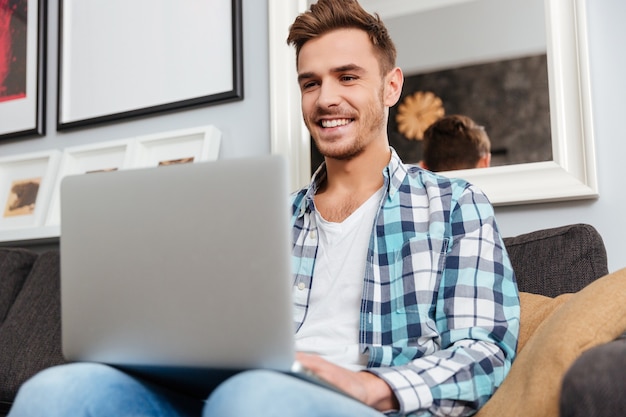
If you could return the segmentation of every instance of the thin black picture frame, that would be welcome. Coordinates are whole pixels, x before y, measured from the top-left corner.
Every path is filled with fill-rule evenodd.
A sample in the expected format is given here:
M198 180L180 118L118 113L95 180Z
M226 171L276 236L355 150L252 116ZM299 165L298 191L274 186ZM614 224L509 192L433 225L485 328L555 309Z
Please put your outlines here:
M12 16L18 18L26 19L26 25L25 29L26 35L26 64L19 67L20 74L26 81L25 97L3 101L0 101L0 140L19 138L30 136L45 136L46 102L47 26L47 0L25 0L27 9L26 16ZM31 30L33 24L35 29Z
M60 0L59 11L59 49L58 64L57 131L165 113L191 107L219 104L243 99L243 50L242 27L242 0L221 0L209 3L213 9L218 8L220 16L199 16L197 20L185 26L185 30L201 32L210 27L222 31L209 39L191 36L185 39L185 48L190 42L196 51L212 53L211 45L225 44L224 39L231 39L231 49L213 57L200 76L195 79L178 74L166 65L157 65L144 72L152 80L167 80L149 86L143 85L144 77L135 77L132 84L140 85L135 92L131 91L116 94L116 83L120 78L101 77L103 72L92 74L90 69L81 66L85 60L93 59L94 54L104 54L97 62L119 62L123 59L115 54L118 49L115 45L94 51L85 50L84 46L92 39L100 39L116 26L112 21L98 33L98 29L78 21L78 11L84 12L86 7L96 8L96 12L90 14L97 16L111 8L111 2L101 2L97 0ZM212 77L212 71L218 71L220 75L231 80L214 91L176 92L176 99L157 96L180 81L186 88L190 85L200 85ZM145 35L147 19L136 15L138 27L127 31L128 42L133 42ZM173 3L168 0L151 0L150 11L159 10L166 16L168 7L182 3ZM185 68L192 68L194 64L166 57L161 62L176 64ZM154 30L172 33L172 28L160 29L147 27ZM72 47L78 39L82 46L73 51ZM146 91L150 91L154 98L147 98ZM100 95L94 93L94 87L99 87ZM126 7L133 4L120 0ZM135 48L138 54L142 54L142 48ZM72 60L73 53L81 58ZM217 23L210 25L210 17ZM125 100L138 100L137 104ZM97 104L100 108L89 109ZM168 20L159 21L160 26ZM225 11L229 11L230 16L225 16ZM102 107L101 102L109 103ZM138 103L145 98L145 102Z

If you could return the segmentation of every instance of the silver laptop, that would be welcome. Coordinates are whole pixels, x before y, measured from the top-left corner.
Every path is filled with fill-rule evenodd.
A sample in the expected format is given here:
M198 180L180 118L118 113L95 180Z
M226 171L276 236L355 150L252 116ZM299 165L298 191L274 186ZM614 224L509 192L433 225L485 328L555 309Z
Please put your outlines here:
M288 372L295 362L291 292L288 171L285 160L277 156L263 157L174 165L124 171L91 173L63 178L61 186L61 292L63 353L68 360L102 362L203 394L226 377L243 369L268 368Z

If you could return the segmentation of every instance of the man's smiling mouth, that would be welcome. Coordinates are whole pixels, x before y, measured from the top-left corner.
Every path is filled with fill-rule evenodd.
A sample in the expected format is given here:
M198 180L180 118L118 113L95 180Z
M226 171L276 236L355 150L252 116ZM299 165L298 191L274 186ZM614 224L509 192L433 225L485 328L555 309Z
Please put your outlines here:
M354 119L333 119L329 120L322 120L320 121L320 125L325 128L331 128L340 126L344 126L350 123Z

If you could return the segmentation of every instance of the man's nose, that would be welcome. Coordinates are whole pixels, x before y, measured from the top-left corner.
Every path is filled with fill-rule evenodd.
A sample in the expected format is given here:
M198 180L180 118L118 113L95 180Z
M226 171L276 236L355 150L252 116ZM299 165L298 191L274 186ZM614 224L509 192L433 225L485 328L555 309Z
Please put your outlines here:
M318 105L322 107L331 107L335 105L338 105L341 100L340 90L339 86L335 83L331 82L325 82L320 86L318 100Z

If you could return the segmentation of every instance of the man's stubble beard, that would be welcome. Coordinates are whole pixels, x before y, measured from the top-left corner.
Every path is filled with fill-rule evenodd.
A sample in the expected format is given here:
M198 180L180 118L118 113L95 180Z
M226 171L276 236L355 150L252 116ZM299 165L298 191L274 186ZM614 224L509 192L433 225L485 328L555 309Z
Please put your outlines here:
M373 106L369 106L364 118L359 116L359 121L364 120L372 120L366 132L357 131L357 136L352 142L341 148L337 148L331 143L327 146L312 134L311 135L316 147L323 157L343 161L348 161L355 158L364 152L367 144L364 138L380 132L386 128L385 108L383 104L383 99L384 87L379 92L379 107L373 110ZM314 116L315 120L320 113L329 114L329 112L318 112Z

